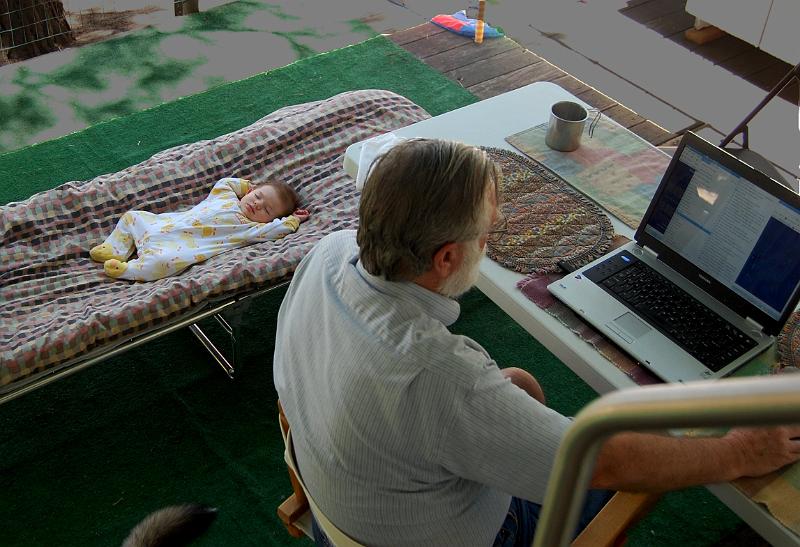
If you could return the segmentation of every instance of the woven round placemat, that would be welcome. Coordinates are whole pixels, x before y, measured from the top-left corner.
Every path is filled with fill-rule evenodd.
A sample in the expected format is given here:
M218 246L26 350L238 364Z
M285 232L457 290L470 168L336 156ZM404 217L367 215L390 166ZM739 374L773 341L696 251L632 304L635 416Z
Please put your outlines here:
M777 352L780 367L796 367L800 368L800 311L795 311L786 323L778 337L777 344Z
M487 243L487 255L505 267L524 273L555 273L561 271L558 262L563 261L574 269L599 257L609 249L614 233L610 220L599 207L574 189L560 177L533 160L510 151L486 147L488 154L502 167L501 214Z

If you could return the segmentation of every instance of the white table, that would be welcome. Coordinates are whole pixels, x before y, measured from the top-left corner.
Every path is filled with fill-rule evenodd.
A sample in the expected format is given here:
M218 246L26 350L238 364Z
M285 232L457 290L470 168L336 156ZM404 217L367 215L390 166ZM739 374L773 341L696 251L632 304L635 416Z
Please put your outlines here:
M551 103L562 100L571 100L587 105L559 86L548 82L539 82L417 123L395 131L395 135L402 137L425 137L457 140L470 144L516 150L503 140L507 136L547 121ZM600 355L593 347L579 338L566 327L523 295L515 284L525 276L505 268L488 258L484 258L481 264L478 288L594 389L601 394L621 388L635 386L633 380ZM800 538L773 518L767 511L729 484L709 485L708 489L744 520L765 539L776 546L789 545L800 545ZM344 160L345 171L355 178L362 143L356 143L347 149ZM633 230L615 218L611 217L616 232L629 237L633 237Z

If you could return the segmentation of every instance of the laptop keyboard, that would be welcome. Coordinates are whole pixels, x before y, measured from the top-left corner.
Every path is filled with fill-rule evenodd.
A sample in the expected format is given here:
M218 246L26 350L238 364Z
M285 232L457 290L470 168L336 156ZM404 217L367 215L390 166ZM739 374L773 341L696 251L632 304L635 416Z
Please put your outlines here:
M712 371L718 371L755 346L756 342L682 289L642 262L629 255L622 253L584 272L585 276L615 296Z

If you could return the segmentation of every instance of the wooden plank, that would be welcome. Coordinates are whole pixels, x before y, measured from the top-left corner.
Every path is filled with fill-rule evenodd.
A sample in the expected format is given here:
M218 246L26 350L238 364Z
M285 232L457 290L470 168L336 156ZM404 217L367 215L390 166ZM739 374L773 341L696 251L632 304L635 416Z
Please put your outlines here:
M509 50L521 47L519 44L510 39L505 37L496 39L486 40L481 44L470 42L453 49L431 56L425 59L426 64L443 73L464 67L473 62L491 57Z
M652 0L635 7L620 10L624 15L640 23L646 24L668 14L679 12L685 12L685 0Z
M800 83L796 78L793 83L786 86L779 96L788 101L792 104L796 105L800 105Z
M627 531L645 516L663 495L662 493L645 493L617 492L589 524L572 543L572 547L592 547L610 545L621 545L625 543Z
M568 74L549 81L558 85L564 89L575 95L588 91L591 87L585 84L579 80Z
M534 74L535 76L535 81L552 81L558 78L570 75L558 67L540 57L536 56L543 61L532 66L535 70Z
M662 36L669 36L679 32L683 32L693 27L695 18L691 15L684 11L673 13L646 24L648 28L656 32Z
M769 54L755 48L751 49L735 57L720 63L721 66L743 78L748 79L747 77L773 64L780 62Z
M627 4L628 4L626 7L619 10L622 13L629 9L651 1L653 0L628 0Z
M682 135L676 135L665 141L663 142L658 144L657 146L662 147L677 147L680 142L681 138L682 140Z
M647 141L656 146L658 146L666 142L675 137L675 135L658 125L649 120L645 120L628 128L631 129L630 130Z
M596 108L603 110L618 104L617 102L601 92L593 88L588 89L588 90L577 95L580 99Z
M528 53L533 57L539 60L542 60L546 61L547 60L538 55L529 49L527 49ZM553 64L548 62L548 64Z
M779 62L765 68L753 74L748 80L757 85L766 91L770 90L793 68L787 63L780 61ZM794 80L794 84L787 86L779 96L793 104L798 104L797 87L798 89L797 80Z
M754 47L740 39L730 35L726 35L718 40L695 48L693 51L704 58L714 63L718 64L737 56L747 51L754 49Z
M540 61L517 70L491 79L469 87L466 89L481 99L492 97L538 81L551 81L567 74L553 65L545 61Z
M605 115L611 118L624 127L629 128L638 124L646 120L646 119L621 104L618 103L602 110L603 115Z
M681 46L690 51L694 51L699 47L697 44L690 42L685 36L685 31L681 31L664 37L669 40Z
M397 44L403 46L408 43L427 38L432 35L439 34L446 31L440 27L428 22L390 34L388 38Z
M419 58L422 59L456 48L472 41L471 39L454 33L445 31L444 32L432 35L426 38L408 43L402 47Z
M447 77L459 82L466 88L533 64L543 62L530 55L526 49L520 47L502 53L488 59L480 60L458 69L444 73Z

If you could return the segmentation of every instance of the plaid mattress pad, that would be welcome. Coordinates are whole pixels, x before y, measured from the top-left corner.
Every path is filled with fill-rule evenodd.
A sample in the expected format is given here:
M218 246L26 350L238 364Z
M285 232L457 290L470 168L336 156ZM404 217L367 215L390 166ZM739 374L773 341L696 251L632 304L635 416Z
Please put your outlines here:
M182 145L160 152L140 164L83 182L71 182L0 208L0 393L11 388L11 384L43 374L87 354L93 354L137 334L154 329L210 303L269 286L292 273L301 259L323 235L357 226L358 194L353 180L342 171L342 155L349 144L428 118L427 112L407 99L387 91L365 90L344 93L325 100L282 108L247 127L213 139ZM222 253L175 276L152 282L134 282L112 279L104 275L102 265L91 261L88 249L104 241L125 211L144 210L156 213L186 210L206 197L216 181L225 176L248 178L255 184L270 180L282 180L297 190L301 207L311 210L311 218L295 233L277 241L259 243Z

